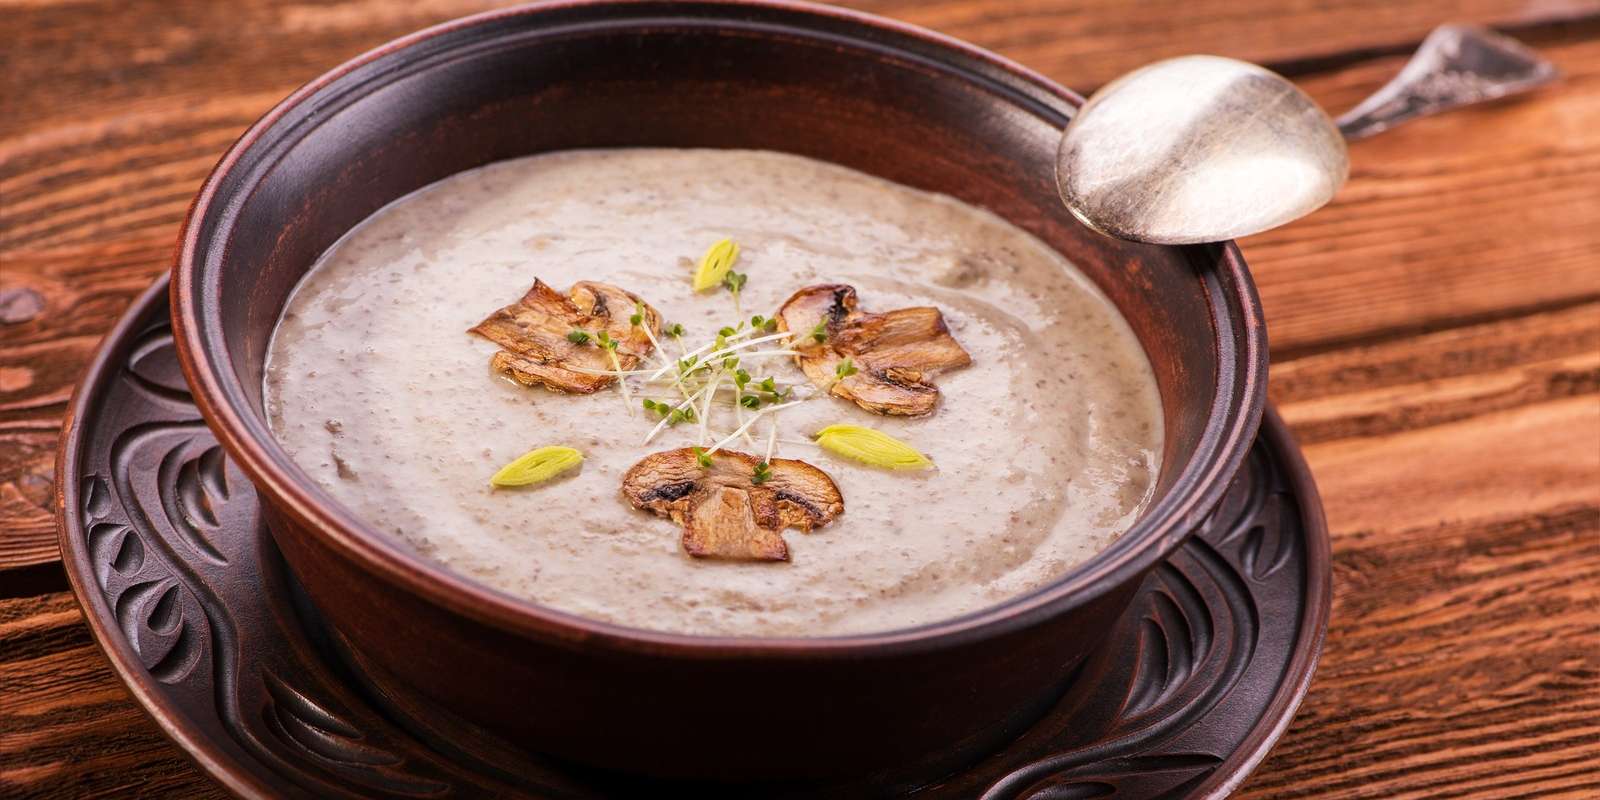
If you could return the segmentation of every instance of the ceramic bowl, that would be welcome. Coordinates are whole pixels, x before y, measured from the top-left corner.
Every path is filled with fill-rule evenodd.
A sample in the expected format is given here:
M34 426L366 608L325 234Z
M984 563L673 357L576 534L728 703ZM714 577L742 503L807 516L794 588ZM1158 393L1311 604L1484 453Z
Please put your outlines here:
M1017 735L1062 691L1077 664L1103 639L1148 571L1182 542L1218 501L1256 433L1264 403L1266 348L1262 317L1246 267L1232 244L1167 249L1107 239L1077 224L1056 198L1053 159L1061 129L1081 100L1076 94L1002 58L934 33L847 11L781 2L646 2L555 2L478 15L405 37L345 63L296 92L249 129L211 173L186 220L172 285L174 326L183 368L208 423L260 492L274 539L291 569L365 677L403 715L448 714L518 747L586 764L653 775L727 780L815 778L893 769L929 775L961 765ZM1141 521L1108 549L1046 587L976 613L910 629L866 635L806 638L701 637L642 631L573 616L510 597L441 568L351 514L299 470L270 434L263 411L262 370L270 335L293 287L324 250L384 204L449 175L495 161L568 147L759 147L825 160L987 208L1055 246L1100 286L1126 317L1152 360L1164 407L1166 439L1155 500Z

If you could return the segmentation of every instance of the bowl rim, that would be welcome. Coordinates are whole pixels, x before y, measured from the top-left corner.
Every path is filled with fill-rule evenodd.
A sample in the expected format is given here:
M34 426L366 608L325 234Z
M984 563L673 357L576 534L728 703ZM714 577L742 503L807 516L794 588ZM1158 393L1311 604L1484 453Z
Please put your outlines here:
M1060 102L1068 115L1084 102L1081 96L1012 61L944 34L875 15L795 0L553 0L479 13L425 28L362 53L305 84L264 114L233 143L205 180L183 221L169 289L174 339L181 366L202 417L268 503L342 557L411 594L454 613L508 632L563 645L693 659L768 659L792 657L853 658L943 649L1003 635L1053 618L1125 584L1174 551L1219 500L1254 439L1266 403L1266 331L1259 300L1241 254L1233 242L1181 247L1205 283L1214 324L1221 313L1234 325L1214 330L1221 350L1231 352L1233 366L1219 359L1219 380L1199 449L1212 451L1209 460L1192 459L1166 495L1119 538L1118 542L1041 587L964 615L887 631L812 637L684 634L645 629L588 618L510 595L434 563L375 530L305 478L259 419L256 432L223 343L218 311L205 307L206 282L200 277L212 242L200 239L207 218L222 214L219 232L231 230L230 198L222 194L223 186L253 147L294 110L360 67L462 29L557 12L626 8L654 24L687 8L786 14L800 20L848 26L865 46L888 47L868 35L924 46L969 63L967 79L978 80L977 68ZM718 20L737 25L742 19L731 15Z

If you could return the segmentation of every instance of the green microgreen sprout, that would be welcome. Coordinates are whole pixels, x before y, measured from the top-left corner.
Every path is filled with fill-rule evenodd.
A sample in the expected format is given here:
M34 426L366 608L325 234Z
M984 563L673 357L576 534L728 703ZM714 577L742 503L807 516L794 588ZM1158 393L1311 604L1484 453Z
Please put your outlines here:
M740 297L741 291L748 279L748 274L730 270L721 282L731 293L736 314L740 314Z
M589 333L581 329L574 329L566 335L567 340L575 344L582 345L588 343L591 337Z
M765 457L751 470L753 484L769 482L773 476L772 465L778 443L795 441L781 438L777 414L820 393L796 391L801 387L781 383L776 374L760 375L772 366L766 360L798 355L802 344L828 342L830 334L826 320L801 331L787 331L777 317L756 313L715 329L715 335L694 345L686 343L684 325L664 321L643 331L658 349L657 331L678 340L679 359L661 353L629 354L658 366L648 369L607 371L646 384L664 384L680 396L665 401L645 398L640 402L655 427L643 439L647 445L661 430L687 422L698 429L698 446L693 449L699 466L711 469L715 454L742 438L759 459L765 444ZM620 343L609 331L581 332L584 343L594 343L614 357ZM733 294L737 313L740 291L746 286L747 275L729 270L719 283ZM852 359L837 361L832 379L835 383L861 371ZM771 417L762 444L755 441L749 433L762 417ZM636 302L630 322L636 330L644 325L646 312L642 302ZM732 432L718 431L724 412L736 422ZM635 409L631 399L625 398L629 410Z
M607 331L602 330L597 333L597 339L599 346L607 350L616 351L619 345L619 341L610 337ZM569 333L569 339L571 338Z

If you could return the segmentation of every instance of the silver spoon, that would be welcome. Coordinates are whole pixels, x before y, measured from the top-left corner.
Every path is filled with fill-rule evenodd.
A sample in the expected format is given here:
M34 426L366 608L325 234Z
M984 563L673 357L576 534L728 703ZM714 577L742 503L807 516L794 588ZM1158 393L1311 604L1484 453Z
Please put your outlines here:
M1335 121L1285 78L1256 65L1217 56L1195 55L1160 61L1121 76L1094 94L1067 126L1057 157L1057 182L1062 199L1076 217L1094 229L1119 238L1163 244L1187 244L1232 239L1274 228L1310 213L1329 201L1348 176L1347 142L1375 134L1414 118L1525 91L1552 81L1559 75L1554 66L1513 39L1472 26L1446 25L1434 30L1393 81Z

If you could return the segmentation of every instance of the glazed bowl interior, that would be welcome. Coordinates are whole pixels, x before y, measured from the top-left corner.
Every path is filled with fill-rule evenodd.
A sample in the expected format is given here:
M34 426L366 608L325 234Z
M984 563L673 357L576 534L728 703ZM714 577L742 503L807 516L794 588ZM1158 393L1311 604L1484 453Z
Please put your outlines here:
M355 60L297 93L246 134L208 182L188 224L173 293L187 371L213 428L268 497L370 557L374 552L437 595L489 591L444 572L352 517L296 467L270 434L263 409L262 373L272 330L294 286L329 246L383 205L442 178L495 161L568 148L693 147L769 149L824 160L987 208L1057 248L1100 287L1126 317L1151 359L1164 407L1165 441L1155 498L1139 524L1109 549L1042 592L1068 593L1141 571L1174 545L1221 490L1256 428L1263 343L1248 281L1232 247L1164 248L1113 241L1076 223L1057 199L1052 166L1060 132L1079 98L1024 70L939 36L838 12L777 5L579 3L499 13L420 34ZM562 614L501 596L521 614L560 619Z

